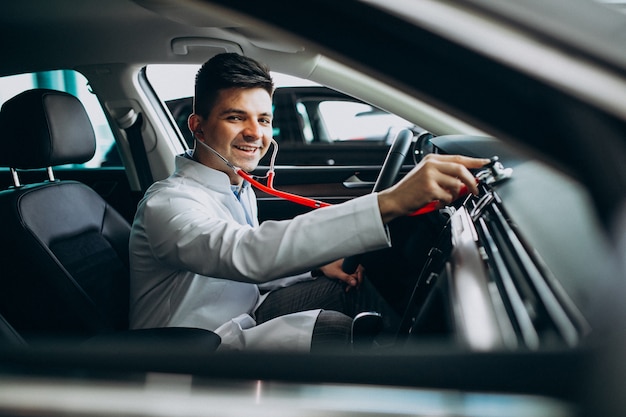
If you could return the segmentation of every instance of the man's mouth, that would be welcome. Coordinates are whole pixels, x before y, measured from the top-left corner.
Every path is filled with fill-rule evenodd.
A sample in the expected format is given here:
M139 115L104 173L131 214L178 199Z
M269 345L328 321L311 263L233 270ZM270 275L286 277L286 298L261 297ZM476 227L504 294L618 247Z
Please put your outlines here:
M238 145L235 145L234 147L239 150L243 151L247 153L252 153L256 152L259 148L254 146Z

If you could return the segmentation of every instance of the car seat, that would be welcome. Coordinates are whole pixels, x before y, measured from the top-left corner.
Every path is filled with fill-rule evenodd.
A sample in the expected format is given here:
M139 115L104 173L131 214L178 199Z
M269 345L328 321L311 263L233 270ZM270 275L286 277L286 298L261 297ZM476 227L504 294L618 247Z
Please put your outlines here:
M52 167L68 164L81 164L91 159L95 151L95 137L92 125L81 102L71 94L47 89L32 89L24 92L5 102L0 110L0 167L7 167L14 180L14 186L0 192L0 227L2 234L0 241L0 314L28 342L36 339L64 336L83 341L89 339L110 340L134 338L174 338L197 341L202 338L209 349L218 347L220 337L211 332L198 329L157 329L142 331L128 331L129 275L128 243L131 225L91 188L77 181L55 179ZM42 182L22 185L19 180L19 171L46 168L49 178Z

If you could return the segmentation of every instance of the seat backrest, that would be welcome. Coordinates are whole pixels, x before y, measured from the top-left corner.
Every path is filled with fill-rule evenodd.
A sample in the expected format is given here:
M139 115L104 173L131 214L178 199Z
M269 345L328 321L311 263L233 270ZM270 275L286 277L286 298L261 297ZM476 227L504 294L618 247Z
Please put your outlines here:
M87 338L94 335L127 328L129 279L128 244L130 229L129 223L94 191L80 182L51 179L43 182L25 185L20 184L0 192L0 231L0 313L25 339L60 335ZM92 125L82 104L77 98L67 93L45 89L34 89L22 93L4 103L0 111L0 167L7 167L18 176L19 170L49 168L60 165L85 163L95 153L95 137Z

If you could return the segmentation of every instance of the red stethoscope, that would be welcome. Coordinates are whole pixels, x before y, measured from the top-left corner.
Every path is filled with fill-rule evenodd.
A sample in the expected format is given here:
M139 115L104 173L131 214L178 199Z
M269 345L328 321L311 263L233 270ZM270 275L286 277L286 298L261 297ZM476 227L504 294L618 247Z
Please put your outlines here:
M262 184L250 174L233 164L211 147L202 141L197 141L209 150L240 176L250 183L254 187L263 192L273 196L278 197L297 204L312 208L320 208L330 206L332 204L317 200L278 190L274 188L273 182L275 174L274 168L275 160L278 150L278 143L272 138L273 152L270 162L270 167L265 176L256 178L266 178L266 184ZM439 205L439 201L432 201L408 216L415 216L428 213L437 209ZM459 198L468 194L467 186L463 186L459 194Z

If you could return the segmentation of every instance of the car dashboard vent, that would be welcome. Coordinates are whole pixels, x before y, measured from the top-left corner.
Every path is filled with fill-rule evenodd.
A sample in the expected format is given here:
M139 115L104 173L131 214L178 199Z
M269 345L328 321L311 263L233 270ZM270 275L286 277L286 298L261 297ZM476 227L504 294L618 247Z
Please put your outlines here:
M456 327L472 347L480 349L498 347L537 349L541 347L565 345L574 347L589 330L589 326L559 284L529 245L525 244L515 229L515 224L507 215L498 196L487 187L483 187L481 196L468 198L464 204L451 218L451 235L453 246L447 268L447 273L452 300L451 305L456 305L454 313Z

